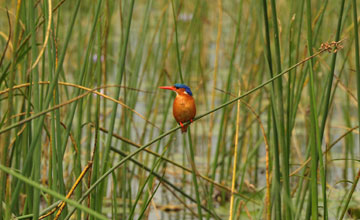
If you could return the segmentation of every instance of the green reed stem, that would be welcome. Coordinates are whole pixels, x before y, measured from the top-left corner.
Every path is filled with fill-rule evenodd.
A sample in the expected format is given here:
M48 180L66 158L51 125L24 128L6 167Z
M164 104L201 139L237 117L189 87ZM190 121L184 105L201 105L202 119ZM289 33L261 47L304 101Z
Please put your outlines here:
M81 202L87 197L87 195L91 192L109 175L123 164L128 161L128 160L154 143L160 140L165 137L181 128L181 126L176 126L170 130L160 135L146 144L143 145L139 148L130 154L125 157L119 162L112 167L107 171L100 177L98 179L83 195L83 197L78 201ZM309 57L302 61L285 70L277 75L245 93L240 96L229 101L203 114L194 118L193 121L196 121L217 111L227 106L232 104L241 99L249 95L282 76L286 73L309 60L311 58L318 55L325 51L320 51L311 57ZM188 125L192 122L185 122L184 125ZM74 210L67 216L69 217Z
M128 15L125 33L125 36L123 44L121 45L120 58L120 68L115 81L117 85L121 85L123 78L123 77L125 70L126 51L127 52L131 23L135 0L132 0L130 3L129 15ZM118 104L114 102L112 107L112 111L110 119L109 130L109 132L106 138L106 139L102 161L101 174L107 173L109 172L105 172L108 166L109 155L110 151L110 147L112 139L112 135L111 135L113 132L116 119L117 112L117 108ZM120 92L120 87L115 88L115 99L119 100ZM98 198L103 198L104 184L102 188L101 186L98 193Z
M290 152L289 143L285 140L289 139L285 137L285 119L284 121L285 113L284 115L283 92L282 79L278 79L280 80L275 81L275 96L276 106L277 110L276 111L279 115L274 119L277 120L276 128L278 128L277 135L279 141L280 147L282 150L282 170L283 168L282 177L283 177L285 193L284 198L285 202L284 203L284 215L285 219L293 219L292 203L290 194L289 163ZM274 32L275 50L276 58L277 73L281 72L281 64L280 43L277 17L275 0L271 0L272 16L273 20Z
M36 9L34 5L33 1L29 1L29 8L28 6L29 14L29 24L31 32L31 57L32 63L34 63L38 54L36 43L35 25ZM41 165L40 167L41 159L41 143L39 138L37 139L33 139L31 145L36 146L34 152L28 152L33 155L32 172L32 179L36 182L40 181L40 171ZM30 72L31 76L30 83L34 82L32 93L33 99L34 112L41 112L39 97L40 97L39 90L39 73L36 65L35 68ZM32 200L34 219L37 219L39 216L40 190L34 187L33 192L33 196ZM33 121L35 127L41 126L41 120L37 119Z
M188 128L188 144L190 152L191 158L189 159L191 159L190 163L192 167L192 176L194 183L195 192L199 218L202 219L201 202L198 183L197 180L195 160L194 152L192 143L191 136L190 128ZM174 4L174 0L171 1L174 20L175 35L176 43L176 53L178 65L180 79L182 84L184 81L182 73L181 61L181 57L179 49L178 34L177 22L177 18Z
M83 205L71 199L69 199L55 191L51 190L28 178L16 172L11 169L0 164L0 168L2 171L7 173L11 175L25 183L52 196L57 198L85 212L90 214L99 219L107 220L107 218L101 214Z
M0 147L0 152L2 153L1 158L0 164L7 166L8 154L8 148L10 144L12 135L10 130L7 134L0 135L1 138L5 138L3 137L6 136L4 145ZM16 11L16 16L14 36L14 40L13 51L17 50L20 38L19 39L20 22L19 24L20 18L20 13L21 7L23 3L20 1ZM3 211L2 202L5 200L3 199L6 195L7 197L5 189L7 188L6 180L7 181L6 173L0 171L0 185L3 190L0 191L0 218L4 217L3 216ZM12 118L14 106L13 95L13 89L9 89L8 104L7 114L4 114L4 116L7 116L7 121L5 125L6 126L12 125ZM15 83L16 67L16 63L18 58L17 53L13 52L12 55L12 59L10 72L9 83L9 87L12 88ZM2 77L5 76L5 71ZM0 79L0 85L2 80Z
M174 0L171 0L172 9L173 13L174 23L175 33L176 47L176 51L178 66L179 74L181 82L182 83L184 83L183 75L182 73L181 62L181 58L179 48L178 34L177 21L177 14L175 10Z
M274 130L273 134L274 138L274 142L273 146L274 150L274 177L273 181L276 183L273 186L272 194L274 194L275 202L275 219L281 219L281 199L280 192L281 194L280 185L280 168L279 149L279 145L277 127L277 117L278 117L275 98L275 82L272 82L271 89L271 104L272 118ZM270 43L269 25L268 21L267 6L266 0L262 0L262 5L264 18L265 30L265 42L266 56L269 68L270 78L274 76ZM271 199L270 197L270 201L272 201Z
M67 31L63 48L62 52L60 54L58 65L56 69L54 77L48 88L48 93L45 99L44 109L47 109L52 99L53 95L53 91L57 82L60 72L61 72L67 48L72 32L80 4L80 0L78 0L75 5L75 9L70 20L71 21ZM37 141L35 140L40 138L42 126L45 118L42 113L43 111L38 114L41 116L40 121L35 128L33 134L33 141L29 149L29 152L34 152L36 145ZM12 195L11 205L11 209L13 208L16 202L18 202L18 198L20 189L22 183L19 181L16 185ZM24 168L22 173L28 175L31 167L30 165L32 157L32 154L27 154L26 158L23 166ZM0 130L0 134L2 133ZM15 61L14 64L15 66Z
M310 81L310 85L309 89L310 97L311 123L311 135L310 139L312 142L311 146L311 154L312 158L311 169L312 205L312 218L317 220L318 216L318 205L317 182L317 161L319 160L320 168L320 178L322 187L322 191L324 211L323 216L326 220L328 215L327 210L326 182L326 180L321 147L320 135L318 121L318 114L316 105L315 92L314 80L313 65L313 59L311 59L309 64L310 66L310 76L309 74ZM312 29L311 22L312 24L311 11L311 1L307 0L307 29L308 51L310 56L314 55L312 49L313 48L312 41Z
M201 201L197 179L197 170L195 164L195 156L194 152L193 147L191 136L190 128L188 128L188 142L190 154L190 159L191 159L190 163L192 167L192 177L194 182L196 198L198 210L198 214L200 219L202 219L201 205Z
M355 52L355 64L357 80L357 94L358 100L360 97L360 56L359 49L360 49L358 32L357 9L356 0L352 0L353 14L354 33L355 43L355 48L354 46ZM341 213L340 220L344 218L346 212L351 199L356 187L358 182L360 178L360 170L359 170L352 185L351 189L346 198L344 207ZM360 125L360 104L358 101L358 122ZM359 142L360 140L360 135L359 137Z

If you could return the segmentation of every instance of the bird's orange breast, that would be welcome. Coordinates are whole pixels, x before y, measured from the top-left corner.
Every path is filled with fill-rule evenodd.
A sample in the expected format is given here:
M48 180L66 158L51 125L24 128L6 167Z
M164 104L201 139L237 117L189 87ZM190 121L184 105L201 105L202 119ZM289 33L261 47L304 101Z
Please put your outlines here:
M174 101L173 106L173 114L175 118L178 123L182 123L187 122L191 120L195 117L196 113L196 109L195 102L192 96L186 95L177 95Z

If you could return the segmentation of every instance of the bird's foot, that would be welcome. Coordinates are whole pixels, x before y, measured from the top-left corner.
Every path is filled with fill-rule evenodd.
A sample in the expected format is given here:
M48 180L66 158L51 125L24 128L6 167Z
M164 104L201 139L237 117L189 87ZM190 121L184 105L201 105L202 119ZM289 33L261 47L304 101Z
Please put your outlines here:
M190 119L190 122L193 123L193 119Z
M184 127L184 126L182 122L179 123L182 128Z

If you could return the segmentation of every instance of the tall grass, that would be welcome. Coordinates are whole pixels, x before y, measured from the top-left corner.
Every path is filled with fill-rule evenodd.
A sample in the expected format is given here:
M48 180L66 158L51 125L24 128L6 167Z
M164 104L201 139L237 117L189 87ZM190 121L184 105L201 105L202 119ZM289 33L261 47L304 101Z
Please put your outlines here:
M245 0L229 1L134 0L116 1L105 0L91 1L48 0L38 1L0 1L0 102L0 219L189 219L329 219L360 218L358 214L359 146L358 127L359 123L360 69L357 1L352 1L276 1L272 0L254 1ZM191 87L197 106L197 114L186 135L182 134L172 115L172 102L176 95L157 90L159 86L184 83Z

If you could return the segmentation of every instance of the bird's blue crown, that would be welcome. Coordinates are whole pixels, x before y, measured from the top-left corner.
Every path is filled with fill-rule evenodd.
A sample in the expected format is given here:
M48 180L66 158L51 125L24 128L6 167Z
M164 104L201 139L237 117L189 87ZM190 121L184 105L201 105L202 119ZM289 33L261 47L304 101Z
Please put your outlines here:
M191 96L193 95L190 88L188 86L184 84L175 84L174 86L177 88L184 88L187 93Z

